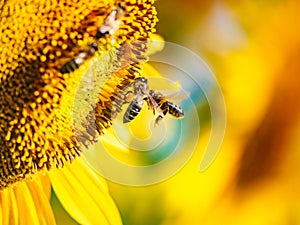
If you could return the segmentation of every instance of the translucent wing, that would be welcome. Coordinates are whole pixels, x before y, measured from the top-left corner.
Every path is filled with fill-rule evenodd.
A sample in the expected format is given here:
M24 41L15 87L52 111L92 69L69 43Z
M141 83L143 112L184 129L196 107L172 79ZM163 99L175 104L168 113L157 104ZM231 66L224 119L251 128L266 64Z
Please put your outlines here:
M175 102L180 102L184 100L185 99L189 98L190 94L191 93L182 90L178 92L179 91L167 90L159 90L159 91L164 97L170 101Z
M158 112L159 115L163 117L164 116L163 112L157 103L151 96L149 93L148 98L148 99L150 102L154 111L154 115L156 111L157 112Z

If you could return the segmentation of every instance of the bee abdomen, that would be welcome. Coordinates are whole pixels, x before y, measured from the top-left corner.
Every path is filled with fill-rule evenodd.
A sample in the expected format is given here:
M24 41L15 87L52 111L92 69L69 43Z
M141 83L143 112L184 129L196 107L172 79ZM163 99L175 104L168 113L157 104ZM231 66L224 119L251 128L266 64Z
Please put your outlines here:
M142 104L138 102L134 100L134 101L131 102L123 117L123 123L127 123L131 121L138 115L141 110L142 107L138 104Z
M179 106L171 102L168 102L169 110L169 114L177 118L182 118L184 116L184 112L182 108Z
M67 73L74 72L77 68L78 70L79 66L76 62L75 59L72 59L72 60L68 62L64 65L63 66L60 71L62 73Z
M85 61L86 60L92 57L98 50L98 45L95 43L88 43L89 48L84 50L80 52L79 53L76 58L71 59L70 61L63 65L60 71L62 73L68 73L73 72L81 66Z

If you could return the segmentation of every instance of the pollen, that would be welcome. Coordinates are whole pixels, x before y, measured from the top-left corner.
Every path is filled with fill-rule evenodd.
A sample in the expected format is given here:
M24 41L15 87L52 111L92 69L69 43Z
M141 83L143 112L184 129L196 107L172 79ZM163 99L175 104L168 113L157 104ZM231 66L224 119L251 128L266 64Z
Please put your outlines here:
M42 62L46 62L47 58L45 55L42 55L40 58L41 63Z
M153 5L154 0L123 0L126 10L119 28L112 38L107 37L95 38L97 31L110 11L115 8L117 2L109 0L74 1L70 0L53 1L41 0L12 0L10 1L0 1L0 50L0 128L0 189L6 188L24 180L32 178L36 174L43 173L55 167L59 169L79 156L84 149L98 140L100 135L104 134L106 129L111 126L113 118L120 112L123 99L123 88L139 76L140 63L133 64L102 78L103 85L99 90L97 100L94 107L95 112L89 115L93 122L81 124L80 129L73 125L75 113L73 103L79 83L85 71L88 70L89 60L102 55L109 49L119 49L120 45L135 41L146 41L154 31L157 20L156 11ZM99 51L79 68L73 72L62 74L60 71L63 65L75 58L86 44L95 41L99 47ZM123 61L119 58L127 52L120 49L116 54L116 59L112 64ZM146 52L146 47L140 44L135 52ZM147 57L137 53L135 57L145 61ZM92 129L96 122L96 129Z

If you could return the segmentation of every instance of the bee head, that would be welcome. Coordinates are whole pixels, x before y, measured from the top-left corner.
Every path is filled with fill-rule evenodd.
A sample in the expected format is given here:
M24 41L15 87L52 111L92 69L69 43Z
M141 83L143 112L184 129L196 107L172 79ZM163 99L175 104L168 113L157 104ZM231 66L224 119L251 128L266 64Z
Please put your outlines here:
M136 82L140 82L148 84L147 83L147 79L144 77L139 77L135 79Z

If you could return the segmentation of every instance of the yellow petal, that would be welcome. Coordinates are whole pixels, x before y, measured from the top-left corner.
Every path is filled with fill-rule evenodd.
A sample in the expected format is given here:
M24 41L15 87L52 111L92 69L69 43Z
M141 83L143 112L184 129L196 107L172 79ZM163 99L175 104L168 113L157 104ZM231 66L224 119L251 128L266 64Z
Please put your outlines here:
M39 178L41 182L41 184L43 188L44 192L48 199L48 201L50 201L51 195L51 186L50 179L48 175L43 175L45 176L40 176Z
M49 197L48 198L49 193L44 193L46 185L43 185L43 181L39 178L34 181L31 181L27 183L27 185L31 193L31 195L35 205L35 209L39 220L39 224L43 224L47 225L56 224L53 212L50 204ZM46 188L47 192L49 191L48 187Z
M162 90L165 92L171 91L170 93L180 92L181 90L181 83L178 81L172 82L164 77L163 76L157 69L150 64L148 63L147 63L143 65L143 67L140 72L142 76L146 77L148 80L149 85L154 89L158 90ZM187 92L185 98L189 96L188 95Z
M52 210L49 200L44 191L41 181L38 176L34 181L23 182L13 188L13 193L16 199L16 204L15 208L18 208L19 222L20 225L24 225L28 224L33 225L44 225L42 224L49 225L56 224ZM9 222L10 225L15 223ZM14 210L16 213L17 209Z
M144 63L142 70L140 72L142 76L149 77L149 76L154 77L163 78L162 74L161 74L152 66L148 63L146 63L145 65ZM167 84L167 81L166 82Z
M150 34L150 39L147 51L147 55L150 55L163 50L163 49L165 45L164 39L159 35L157 34Z
M9 188L10 189L6 189L0 192L0 196L1 200L0 202L1 208L1 214L2 218L0 218L1 224L4 225L17 224L18 218L18 208L17 208L15 196L13 190Z
M34 201L32 197L31 193L26 183L22 182L14 188L14 191L18 208L19 214L19 223L23 225L39 225L39 221L37 213L35 207Z
M118 211L107 190L104 180L98 176L86 165L84 161L80 158L73 163L60 170L54 170L50 172L50 177L52 185L56 195L67 212L78 222L85 225L95 225L99 224L103 225L107 224L116 225L122 224Z
M0 222L1 220L3 225L4 224L5 225L3 217L3 213L5 216L4 207L5 209L3 202L4 193L3 190L0 194Z
M10 195L9 190L11 189L6 189L2 191L1 192L1 196L0 194L1 198L0 196L1 202L0 206L1 208L1 216L0 221L2 221L2 224L6 225L7 224L8 224L9 210L10 206L9 208L10 200Z

